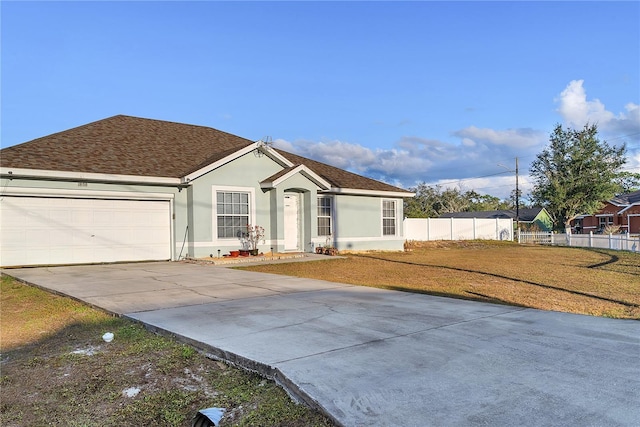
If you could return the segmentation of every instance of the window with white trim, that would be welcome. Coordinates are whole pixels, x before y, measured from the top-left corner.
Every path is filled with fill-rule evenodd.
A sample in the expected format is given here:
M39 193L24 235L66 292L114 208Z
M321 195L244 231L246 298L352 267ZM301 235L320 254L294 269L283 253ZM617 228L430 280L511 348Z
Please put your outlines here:
M247 192L231 191L216 191L217 222L217 235L219 239L230 238L237 238L245 231L248 224L250 224L250 194Z
M317 232L318 236L328 236L332 234L332 198L328 197L318 197L317 202Z
M600 216L599 219L599 229L602 230L608 226L611 225L613 225L613 216Z
M397 221L396 214L396 200L382 200L382 226L383 236L391 236L396 235L396 225Z

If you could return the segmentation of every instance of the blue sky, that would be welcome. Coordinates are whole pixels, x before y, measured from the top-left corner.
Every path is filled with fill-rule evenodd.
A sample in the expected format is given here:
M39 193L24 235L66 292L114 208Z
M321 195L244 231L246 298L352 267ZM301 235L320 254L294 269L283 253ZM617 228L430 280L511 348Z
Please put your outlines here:
M254 140L270 136L278 147L406 188L419 182L438 183L505 197L513 187L515 156L520 158L521 186L529 190L528 167L542 149L556 123L579 128L587 122L598 123L601 137L613 144L628 143L628 170L640 173L640 2L138 2L0 2L1 21L1 146L6 147L118 114L122 114L208 126Z

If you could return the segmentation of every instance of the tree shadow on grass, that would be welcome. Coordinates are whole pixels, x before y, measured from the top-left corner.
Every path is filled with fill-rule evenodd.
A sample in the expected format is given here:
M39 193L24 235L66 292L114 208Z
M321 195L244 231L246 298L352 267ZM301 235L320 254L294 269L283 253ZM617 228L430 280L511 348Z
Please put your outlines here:
M585 268L594 269L595 269L599 268L619 262L620 259L619 256L608 253L604 251L598 250L592 250L592 251L605 256L609 257L609 259L605 261L595 264L590 265Z
M640 307L640 304L633 303L595 295L578 291L558 287L503 275L481 271L467 269L456 267L429 264L425 264L407 261L392 260L372 255L367 255L363 254L357 256L393 263L403 264L422 267L428 267L478 274L522 283L547 289L559 291L575 295L582 296L599 300L636 308ZM506 302L501 303L506 304Z
M609 258L602 262L586 266L589 269L596 269L614 272L620 274L630 275L636 278L640 277L640 254L632 253L634 252L623 251L619 254L614 253L610 250L586 249Z

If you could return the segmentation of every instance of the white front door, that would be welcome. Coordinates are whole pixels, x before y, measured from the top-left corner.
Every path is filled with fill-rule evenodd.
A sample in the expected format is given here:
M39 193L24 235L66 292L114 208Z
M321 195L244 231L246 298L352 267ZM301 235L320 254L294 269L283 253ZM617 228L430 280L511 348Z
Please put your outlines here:
M300 251L300 239L299 232L300 228L299 221L299 195L294 193L285 194L284 199L284 247L285 251Z

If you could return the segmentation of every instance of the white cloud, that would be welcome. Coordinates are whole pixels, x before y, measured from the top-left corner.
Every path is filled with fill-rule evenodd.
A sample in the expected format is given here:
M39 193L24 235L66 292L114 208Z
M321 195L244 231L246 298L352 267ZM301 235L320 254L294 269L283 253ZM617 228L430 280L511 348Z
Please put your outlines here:
M636 173L640 173L640 150L631 153L627 156L627 160L628 160L624 167L624 169L630 172Z
M583 86L584 80L572 80L554 101L559 104L557 109L566 124L574 128L580 128L588 123L597 124L599 129L608 134L616 136L628 135L640 132L640 106L633 103L628 103L625 107L626 112L621 112L616 115L612 112L607 110L604 104L598 99L588 100L586 92Z
M541 144L546 139L546 135L542 132L528 128L497 130L486 128L478 128L474 126L470 126L454 133L454 135L463 138L463 144L468 146L479 142L488 144L501 145L517 148L529 147Z
M626 135L640 132L640 105L629 103L625 105L626 113L619 113L608 125L608 130L615 133Z
M584 80L572 80L554 101L559 104L558 111L568 125L579 128L584 126L587 122L603 124L609 121L614 117L613 113L607 111L598 98L591 101L587 101L586 91L583 87Z
M596 124L603 139L615 144L623 142L632 143L628 145L626 170L634 172L640 171L640 151L636 142L640 142L640 106L632 102L627 103L624 107L625 111L617 114L607 110L604 104L598 99L588 100L586 92L583 86L584 80L572 80L555 100L559 105L557 110L561 115L566 125L575 128L580 128L589 123Z
M485 189L479 191L503 197L509 196L509 185L502 184L488 185L496 178L503 178L504 169L498 166L499 162L508 163L521 153L529 153L532 149L513 148L506 144L487 143L486 138L475 141L463 138L454 142L445 142L437 140L412 136L404 136L390 149L372 149L360 145L337 140L316 142L301 140L291 142L279 139L275 141L276 147L322 162L395 185L406 188L414 186L420 182L434 183L451 181L457 178L469 183L463 188L472 189L480 185ZM537 133L525 130L519 133L515 131L504 131L511 137L530 147L532 139L538 139ZM469 180L473 177L495 174L499 176L486 179Z
M528 128L497 129L469 126L451 133L453 141L445 141L419 136L401 136L389 149L371 148L341 140L317 141L302 140L290 141L279 139L275 141L276 147L322 162L395 185L406 188L414 186L421 181L432 185L441 184L493 195L502 198L508 197L515 184L514 174L500 167L499 163L515 167L515 157L520 157L520 187L525 195L530 191L532 186L527 175L528 165L548 142L550 129L539 130ZM600 100L588 100L581 79L569 83L556 100L559 104L558 110L566 121L576 127L589 122L598 122L599 129L614 137L640 133L640 106L634 103L626 104L624 112L616 115L608 111ZM627 166L638 167L640 163L640 153L630 151Z

